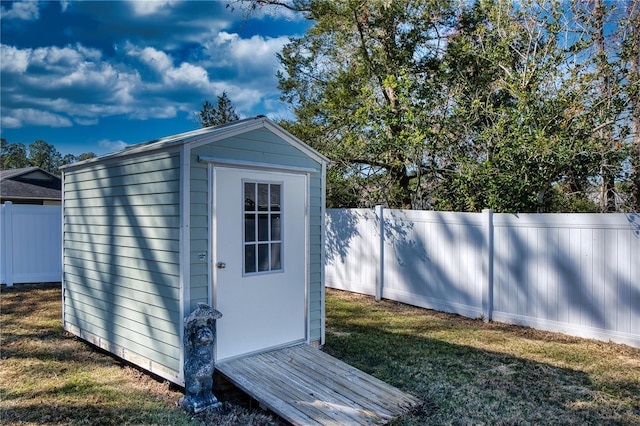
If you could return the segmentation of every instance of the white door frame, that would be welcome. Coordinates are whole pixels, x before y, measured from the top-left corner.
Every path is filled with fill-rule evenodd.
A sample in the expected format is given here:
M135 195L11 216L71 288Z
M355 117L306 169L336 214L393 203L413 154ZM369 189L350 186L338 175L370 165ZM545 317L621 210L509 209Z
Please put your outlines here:
M214 203L217 198L216 170L244 170L250 173L258 173L262 172L278 174L301 175L305 177L304 236L304 341L309 344L309 333L310 329L309 318L309 284L310 280L309 261L309 246L310 232L309 213L310 173L318 171L310 168L292 167L262 163L239 161L207 157L200 157L198 161L208 163L208 173L209 189L208 202L209 206L208 217L209 229L208 233L209 251L208 279L209 283L208 301L210 306L216 308L217 283L216 264L218 260L216 237L217 224L218 219L215 214Z

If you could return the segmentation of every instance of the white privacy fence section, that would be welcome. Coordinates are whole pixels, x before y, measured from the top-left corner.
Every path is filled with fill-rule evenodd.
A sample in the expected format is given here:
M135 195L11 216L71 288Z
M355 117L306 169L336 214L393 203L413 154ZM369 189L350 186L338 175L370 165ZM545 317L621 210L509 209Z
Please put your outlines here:
M478 213L386 210L379 207L375 209L327 209L326 287L358 292L427 308L455 313L468 317L489 319L584 337L614 341L640 347L640 214L495 214L488 210Z
M56 282L61 281L62 273L61 250L62 246L61 206L21 205L16 205L8 202L0 206L0 282L9 286L15 283L50 282Z

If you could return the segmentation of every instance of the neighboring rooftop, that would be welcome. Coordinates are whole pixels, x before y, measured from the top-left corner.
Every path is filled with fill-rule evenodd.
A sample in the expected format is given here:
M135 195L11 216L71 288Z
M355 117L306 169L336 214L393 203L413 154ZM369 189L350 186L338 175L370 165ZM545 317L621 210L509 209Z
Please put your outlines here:
M59 203L61 199L61 178L38 167L29 167L27 168L0 170L0 204L8 201L21 204L42 204Z

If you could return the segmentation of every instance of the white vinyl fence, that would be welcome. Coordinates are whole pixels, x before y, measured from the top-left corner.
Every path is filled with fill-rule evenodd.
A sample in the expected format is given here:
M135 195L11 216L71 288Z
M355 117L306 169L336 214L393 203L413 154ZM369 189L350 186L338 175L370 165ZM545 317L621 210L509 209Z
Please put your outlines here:
M640 214L499 214L486 210L481 213L461 213L422 211L388 210L379 207L375 209L327 209L326 268L326 287L362 293L422 307L455 313L468 317L516 324L583 337L614 341L640 347Z
M16 283L51 282L61 281L62 273L61 251L62 245L61 206L23 205L16 205L8 202L0 206L0 283L10 286Z

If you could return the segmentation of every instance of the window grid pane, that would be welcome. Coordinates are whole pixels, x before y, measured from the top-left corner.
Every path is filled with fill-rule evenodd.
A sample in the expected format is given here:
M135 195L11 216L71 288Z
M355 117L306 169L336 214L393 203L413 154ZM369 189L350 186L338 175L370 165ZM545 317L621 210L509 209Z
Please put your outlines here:
M282 219L281 206L282 188L281 184L245 181L243 186L244 194L244 233L243 237L244 251L244 274L250 274L282 270Z

